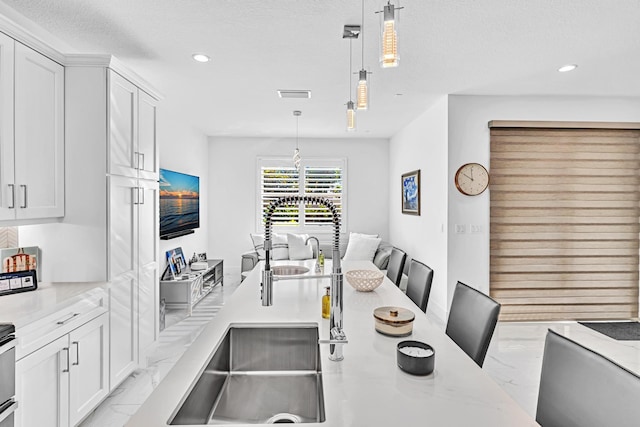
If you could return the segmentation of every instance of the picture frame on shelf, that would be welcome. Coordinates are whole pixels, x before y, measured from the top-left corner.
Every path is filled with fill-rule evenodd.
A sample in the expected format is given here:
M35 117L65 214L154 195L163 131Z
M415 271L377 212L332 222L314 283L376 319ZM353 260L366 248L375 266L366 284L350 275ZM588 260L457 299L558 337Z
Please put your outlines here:
M416 170L414 171L408 172L402 175L401 184L402 205L401 206L403 214L420 215L420 170Z
M187 265L185 257L181 247L177 247L175 250L175 253L177 261L180 265L181 270L185 268Z
M198 261L207 261L207 256L206 252L203 252L198 254Z

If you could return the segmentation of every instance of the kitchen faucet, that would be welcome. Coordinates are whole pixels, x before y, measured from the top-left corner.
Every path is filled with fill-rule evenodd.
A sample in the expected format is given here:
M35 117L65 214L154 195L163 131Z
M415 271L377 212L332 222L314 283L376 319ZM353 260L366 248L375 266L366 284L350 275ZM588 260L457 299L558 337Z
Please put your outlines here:
M315 236L311 236L306 239L305 244L306 246L310 240L315 240L316 244L316 255L315 260L316 258L315 267L315 273L319 275L322 271L322 269L319 263L319 255L320 253L319 242L318 238L314 237Z
M324 206L332 214L334 231L333 239L331 284L330 339L318 341L324 344L330 344L330 350L329 359L335 361L343 360L342 345L346 344L347 340L343 330L343 276L340 259L340 219L338 211L331 201L321 197L301 195L303 196L291 196L280 198L271 202L265 211L265 239L264 243L265 255L265 267L262 273L261 296L263 306L273 306L273 284L274 278L270 263L270 252L272 248L271 234L272 222L272 216L276 210L284 206L297 205L302 202ZM324 276L307 276L296 278L301 280L316 278Z

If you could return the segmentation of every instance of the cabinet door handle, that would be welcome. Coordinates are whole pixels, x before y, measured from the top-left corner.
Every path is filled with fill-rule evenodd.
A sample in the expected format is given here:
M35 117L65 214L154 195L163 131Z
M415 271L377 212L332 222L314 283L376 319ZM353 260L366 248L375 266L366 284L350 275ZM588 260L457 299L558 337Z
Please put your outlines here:
M27 208L27 185L20 185L20 186L23 190L23 204L19 207L23 208Z
M141 196L140 201L141 199L140 204L145 204L145 189L141 187L139 187L139 189Z
M69 347L64 347L63 350L66 351L67 358L66 359L66 369L63 369L62 372L66 372L68 373L70 369L69 362L70 356L69 351Z
M57 321L57 325L63 325L67 322L71 320L80 314L81 313L72 313L70 316L65 319Z
M139 157L141 157L142 161L142 166L139 167L140 170L144 170L145 158L145 157L144 153L139 153Z
M13 184L8 184L9 187L11 191L11 199L10 197L11 205L7 207L10 209L14 209L15 207L15 185Z
M135 159L134 162L135 166L133 167L136 169L140 169L140 153L138 152L134 152Z
M76 345L76 362L72 364L75 366L79 365L79 343L78 341L74 341L73 340L72 345Z
M132 192L133 204L135 205L139 204L139 197L140 199L139 192L139 187L132 187Z

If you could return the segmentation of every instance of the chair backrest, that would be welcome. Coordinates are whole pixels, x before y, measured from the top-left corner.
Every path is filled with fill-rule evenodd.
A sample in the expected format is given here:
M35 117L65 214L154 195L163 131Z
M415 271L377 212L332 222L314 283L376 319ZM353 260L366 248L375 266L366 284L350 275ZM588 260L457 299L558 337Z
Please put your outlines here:
M432 269L420 262L413 259L410 266L407 284L406 294L422 311L426 313L426 310L432 283L434 273Z
M542 427L587 427L606 426L627 427L640 425L640 377L601 355L569 339L549 330L546 336L537 406L536 420Z
M453 297L445 332L459 347L481 367L484 361L497 321L500 310L500 304L488 296L460 282L457 282Z
M406 258L406 253L399 249L394 247L391 252L387 268L387 277L397 286L399 287L402 276L405 262Z

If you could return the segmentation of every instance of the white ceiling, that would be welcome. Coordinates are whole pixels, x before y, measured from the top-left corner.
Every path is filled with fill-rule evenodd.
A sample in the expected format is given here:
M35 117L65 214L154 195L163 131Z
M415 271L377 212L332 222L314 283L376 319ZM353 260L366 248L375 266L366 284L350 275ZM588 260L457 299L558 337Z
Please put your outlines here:
M386 70L378 67L378 14L386 0L365 0L365 68L372 70L370 111L358 113L358 132L345 133L345 104L349 97L349 41L341 39L344 24L360 24L362 0L1 0L81 53L112 53L145 78L165 95L165 106L211 136L295 136L293 109L302 110L300 137L390 137L425 110L441 94L483 94L640 96L640 0L395 0L396 6L401 6L399 31L400 67ZM277 97L276 89L312 89L311 100L282 100ZM353 42L353 71L360 69L361 41ZM213 61L202 65L190 58L195 51L211 55ZM580 67L571 73L557 73L558 66L574 62ZM356 75L351 80L355 91Z

